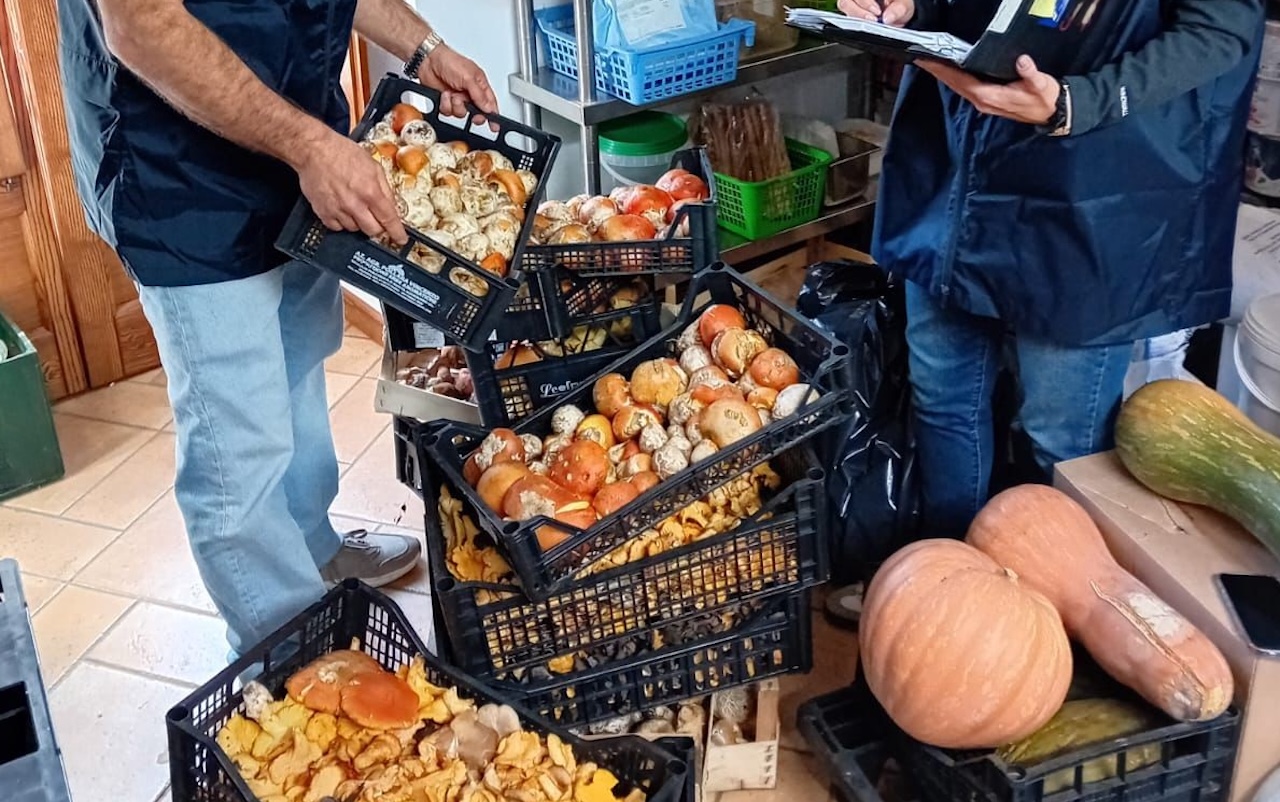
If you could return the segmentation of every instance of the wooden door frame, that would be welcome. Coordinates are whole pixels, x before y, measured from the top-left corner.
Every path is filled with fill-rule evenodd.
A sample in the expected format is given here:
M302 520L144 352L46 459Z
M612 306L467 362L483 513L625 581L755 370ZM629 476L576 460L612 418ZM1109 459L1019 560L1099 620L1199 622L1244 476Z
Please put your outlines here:
M0 77L5 83L23 148L26 169L18 184L26 205L23 224L28 260L35 290L51 324L61 374L62 390L69 395L88 389L95 377L120 378L119 352L105 358L87 355L82 334L113 324L109 301L66 275L61 267L69 257L84 257L92 269L103 266L100 255L95 255L92 248L67 248L68 237L77 233L91 239L69 167L70 157L58 61L56 3L0 0L0 49L3 53ZM56 171L50 171L51 162L62 158L67 181L58 181ZM113 329L103 341L115 342Z
M353 33L349 50L347 66L344 78L344 86L348 95L351 111L351 124L354 129L362 116L371 96L371 85L368 64L368 46L363 38ZM349 291L344 289L344 310L347 323L372 340L381 342L384 328L380 311L372 308Z

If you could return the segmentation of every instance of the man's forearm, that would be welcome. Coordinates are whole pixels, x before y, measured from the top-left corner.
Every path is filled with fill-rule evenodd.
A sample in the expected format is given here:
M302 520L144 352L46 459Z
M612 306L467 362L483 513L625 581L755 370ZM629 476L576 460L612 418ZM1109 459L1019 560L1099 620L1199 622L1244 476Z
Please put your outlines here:
M402 61L408 61L431 31L431 26L407 3L402 0L358 0L355 21L356 31Z
M308 144L332 133L322 122L302 111L267 87L226 44L175 0L100 0L99 6L108 47L120 62L186 116L221 136L244 147L273 156L297 168L298 160L310 150Z

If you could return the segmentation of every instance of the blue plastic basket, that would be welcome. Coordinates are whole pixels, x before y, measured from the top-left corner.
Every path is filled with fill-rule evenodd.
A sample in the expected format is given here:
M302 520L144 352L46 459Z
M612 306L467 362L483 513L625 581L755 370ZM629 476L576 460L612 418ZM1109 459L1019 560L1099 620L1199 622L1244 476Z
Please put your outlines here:
M636 105L643 105L735 81L738 65L740 43L750 47L754 42L755 27L753 22L734 19L720 25L717 35L678 44L637 51L597 47L595 55L595 88ZM564 5L536 11L535 20L542 34L545 58L552 70L577 81L577 45L572 6Z

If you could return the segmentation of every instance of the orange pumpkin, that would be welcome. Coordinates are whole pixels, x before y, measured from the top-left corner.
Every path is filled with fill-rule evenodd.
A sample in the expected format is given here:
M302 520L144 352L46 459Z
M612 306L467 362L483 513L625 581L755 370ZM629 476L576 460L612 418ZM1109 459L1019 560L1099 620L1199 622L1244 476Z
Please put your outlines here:
M1028 588L982 552L957 540L930 539L912 543L888 558L868 586L859 628L862 665L870 688L895 723L914 739L940 747L958 749L994 748L1027 737L1049 721L1064 702L1073 671L1070 645L1059 615L1047 599Z
M1186 721L1210 720L1225 711L1233 697L1233 679L1225 658L1206 636L1115 561L1087 511L1063 493L1048 486L1024 485L999 493L981 511L969 529L967 541L1019 576L1024 584L1047 597L1058 610L1070 635L1081 643L1105 671L1175 719Z

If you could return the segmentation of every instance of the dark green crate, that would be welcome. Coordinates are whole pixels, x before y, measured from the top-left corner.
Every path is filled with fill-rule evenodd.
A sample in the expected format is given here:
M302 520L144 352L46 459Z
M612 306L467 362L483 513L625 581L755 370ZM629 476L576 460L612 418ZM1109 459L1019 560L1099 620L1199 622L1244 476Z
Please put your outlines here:
M58 480L64 475L64 467L39 358L30 340L5 317L0 313L0 501Z

